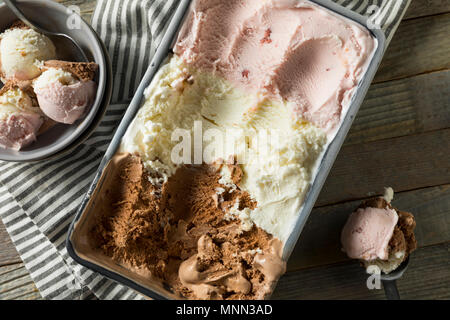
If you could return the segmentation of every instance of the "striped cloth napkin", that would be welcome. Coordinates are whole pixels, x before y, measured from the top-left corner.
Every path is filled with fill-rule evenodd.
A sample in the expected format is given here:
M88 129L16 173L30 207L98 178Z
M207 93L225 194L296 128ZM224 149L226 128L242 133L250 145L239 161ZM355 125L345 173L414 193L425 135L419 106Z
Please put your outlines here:
M0 216L18 251L42 296L48 299L144 299L141 295L77 264L69 257L65 247L66 232L91 181L116 128L144 73L164 33L165 28L177 6L179 0L98 0L92 21L93 26L104 41L113 63L114 83L112 103L99 127L85 143L70 153L53 160L34 164L24 164L0 162ZM380 26L390 41L411 0L332 0L361 14L372 16L372 23Z

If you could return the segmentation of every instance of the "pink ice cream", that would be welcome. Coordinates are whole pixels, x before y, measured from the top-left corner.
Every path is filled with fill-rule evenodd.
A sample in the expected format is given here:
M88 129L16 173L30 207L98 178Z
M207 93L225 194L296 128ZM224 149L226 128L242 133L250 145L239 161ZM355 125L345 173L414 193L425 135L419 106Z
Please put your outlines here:
M250 0L246 1L234 0L198 0L193 3L188 19L180 33L174 51L188 63L205 70L215 72L236 85L254 93L295 103L295 116L305 119L330 132L335 129L348 105L352 95L375 47L375 41L366 30L349 20L342 19L307 1L291 0Z
M395 210L388 208L383 209L368 207L366 208L360 208L351 214L347 222L342 231L341 238L343 249L350 258L369 261L377 259L387 260L389 256L389 242L393 235L395 227L398 221L398 215Z
M94 101L97 89L96 83L92 80L98 65L91 63L77 63L53 60L45 62L44 72L35 80L33 84L39 105L45 115L57 122L67 124L71 124L83 116L87 109L90 108Z
M96 85L94 81L88 81L84 82L80 81L69 85L65 85L58 81L47 84L47 87L35 88L35 90L39 104L43 112L50 118L57 122L68 124L72 124L82 116L85 112L85 110L91 106L94 100L96 92Z
M36 140L37 133L43 122L42 118L39 115L30 113L19 113L10 115L7 119L0 120L0 146L7 149L20 150L24 147L30 144Z
M33 101L29 94L16 86L9 81L0 91L0 147L8 149L19 150L35 141L39 130L44 123L44 119L38 107L34 105Z

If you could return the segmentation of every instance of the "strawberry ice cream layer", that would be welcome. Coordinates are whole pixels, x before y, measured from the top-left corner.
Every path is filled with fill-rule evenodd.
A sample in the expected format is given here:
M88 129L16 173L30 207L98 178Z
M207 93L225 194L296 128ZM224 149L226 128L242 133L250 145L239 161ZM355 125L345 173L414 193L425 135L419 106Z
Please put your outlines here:
M216 73L249 92L258 95L262 100L266 97L294 104L294 117L305 119L320 127L330 134L334 133L364 72L376 45L376 41L366 29L351 21L336 15L308 1L294 0L228 0L195 0L192 5L188 18L179 35L174 51L188 63L203 70Z

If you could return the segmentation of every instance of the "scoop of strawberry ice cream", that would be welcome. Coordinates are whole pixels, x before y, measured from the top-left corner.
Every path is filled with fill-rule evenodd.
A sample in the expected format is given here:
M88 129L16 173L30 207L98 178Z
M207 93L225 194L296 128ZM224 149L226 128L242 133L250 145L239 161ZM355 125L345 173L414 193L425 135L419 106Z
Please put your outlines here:
M95 82L91 80L83 81L78 79L69 72L62 69L54 68L50 68L43 72L41 76L34 81L34 88L40 108L48 117L57 122L67 124L72 124L84 115L86 110L91 107L95 98L97 87Z
M352 213L342 231L341 238L343 249L349 257L354 259L371 260L380 259L387 260L389 256L389 242L393 234L398 221L398 214L394 209L388 208L376 208L369 207L365 208L358 208L358 210Z
M34 114L19 113L13 114L4 120L0 120L0 146L7 149L17 150L18 151L35 141L37 136L37 133L43 122L42 118L38 115Z
M31 98L25 92L18 88L10 88L2 92L0 96L0 147L19 151L24 147L35 141L38 132L44 121L43 117L38 107L34 107Z

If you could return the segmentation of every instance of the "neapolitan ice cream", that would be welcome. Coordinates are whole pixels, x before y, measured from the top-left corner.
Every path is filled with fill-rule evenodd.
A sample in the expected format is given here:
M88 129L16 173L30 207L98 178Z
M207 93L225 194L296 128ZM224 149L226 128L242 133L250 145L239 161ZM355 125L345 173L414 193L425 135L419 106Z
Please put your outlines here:
M13 149L14 150L19 150L35 141L39 130L44 122L44 116L29 92L26 91L11 83L7 83L0 91L0 147Z
M146 100L123 138L119 152L112 161L118 169L119 181L109 185L102 195L103 206L91 231L91 246L120 264L163 285L181 297L193 299L260 299L269 297L278 279L285 271L286 263L282 255L283 245L291 233L315 173L316 166L334 135L375 49L376 42L364 28L306 1L265 0L238 1L198 0L193 2L173 50L145 92Z
M57 122L67 124L72 124L81 117L85 112L93 103L96 95L97 87L96 83L92 80L98 66L93 63L76 63L61 61L47 61L44 65L42 74L34 80L33 85L40 107L45 115Z
M40 66L44 61L56 58L56 50L54 45L50 39L44 35L40 34L21 23L15 23L13 26L0 35L0 65L1 77L4 82L8 80L17 80L19 81L30 80L40 75Z
M414 217L411 213L400 211L391 206L392 196L384 196L364 201L358 209L350 215L342 231L341 240L343 251L347 254L349 258L361 260L366 268L377 267L380 272L389 273L398 268L402 262L406 260L411 252L415 250L417 246L414 234L414 230L416 225Z

